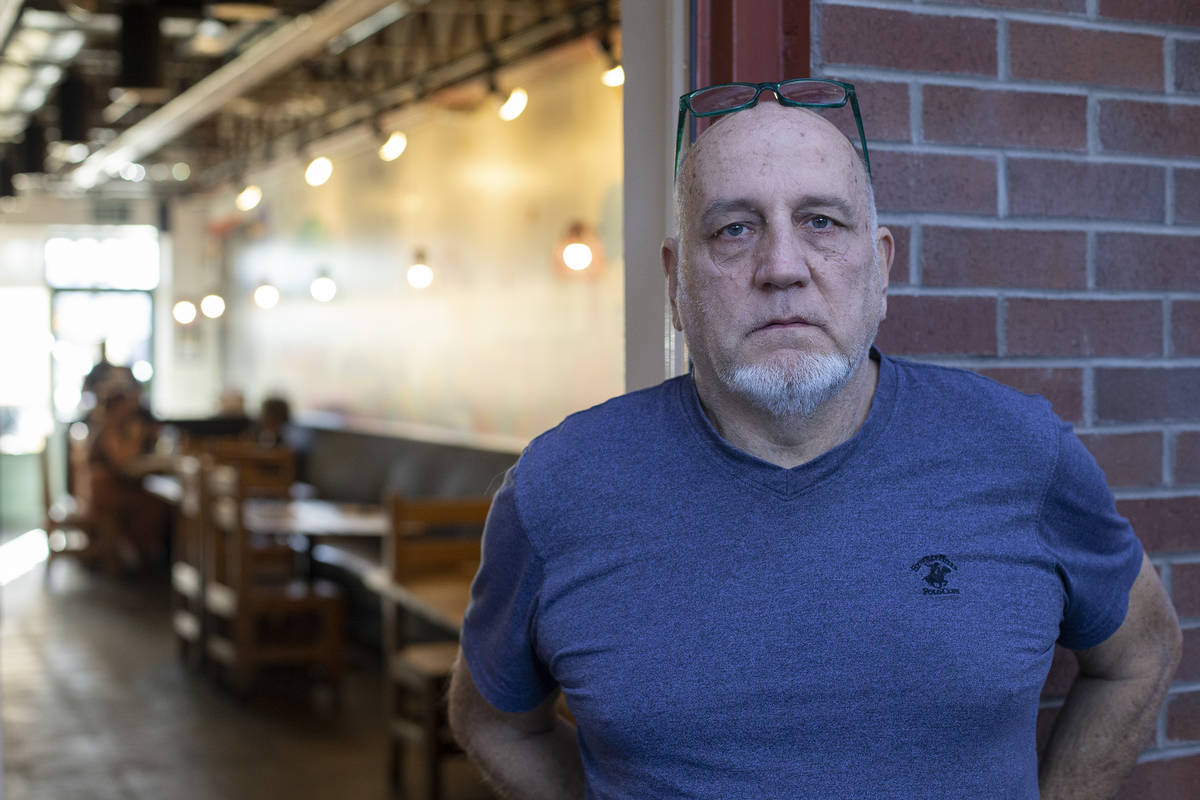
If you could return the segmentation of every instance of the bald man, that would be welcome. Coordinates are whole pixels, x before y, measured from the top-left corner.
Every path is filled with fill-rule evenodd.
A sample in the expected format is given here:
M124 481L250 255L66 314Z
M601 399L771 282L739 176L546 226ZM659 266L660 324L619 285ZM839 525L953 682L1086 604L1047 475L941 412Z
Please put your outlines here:
M894 237L877 224L869 176L854 148L831 124L807 109L781 106L768 96L717 120L686 154L677 182L678 235L661 248L675 326L685 335L692 362L689 374L576 414L531 443L494 500L450 694L451 723L459 740L503 796L517 798L831 798L835 797L1098 798L1113 796L1151 729L1179 653L1179 627L1156 575L1085 448L1045 403L966 372L887 358L871 346L885 306ZM1040 763L1034 747L1038 702L1056 642L1077 651L1081 670ZM561 692L578 727L554 712Z

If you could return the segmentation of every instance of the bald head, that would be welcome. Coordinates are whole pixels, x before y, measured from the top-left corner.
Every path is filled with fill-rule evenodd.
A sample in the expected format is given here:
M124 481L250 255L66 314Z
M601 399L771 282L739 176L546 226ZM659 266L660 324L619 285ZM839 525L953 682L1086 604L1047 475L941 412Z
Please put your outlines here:
M864 162L852 143L828 120L809 109L783 106L765 97L752 108L718 117L685 152L674 187L674 201L678 233L683 234L700 210L695 207L712 173L727 170L757 171L765 176L787 165L808 164L825 172L833 171L844 184L843 189L862 204L872 233L877 227L874 194Z

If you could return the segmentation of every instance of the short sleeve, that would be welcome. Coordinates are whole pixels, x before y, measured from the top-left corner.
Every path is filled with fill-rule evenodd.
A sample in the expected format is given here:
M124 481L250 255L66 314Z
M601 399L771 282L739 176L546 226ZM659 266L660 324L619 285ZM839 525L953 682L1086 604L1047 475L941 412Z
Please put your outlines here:
M1049 480L1041 516L1043 540L1056 562L1067 595L1058 643L1070 649L1081 650L1100 644L1115 632L1123 621L1128 607L1129 591L1141 567L1142 547L1128 521L1117 513L1115 502L1101 469L1068 424L1059 422L1058 460Z
M499 710L514 713L533 709L554 690L556 684L538 657L533 635L538 596L542 581L542 562L533 549L523 526L516 506L515 470L513 466L493 501L483 536L481 564L472 584L470 602L465 616L461 637L461 648L476 686L485 699Z

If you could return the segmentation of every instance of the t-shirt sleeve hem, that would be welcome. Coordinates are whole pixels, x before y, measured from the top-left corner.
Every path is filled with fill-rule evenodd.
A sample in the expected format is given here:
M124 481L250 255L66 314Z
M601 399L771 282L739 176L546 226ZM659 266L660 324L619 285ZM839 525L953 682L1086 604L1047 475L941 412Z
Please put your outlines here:
M486 664L486 657L478 651L475 643L464 628L460 644L461 651L479 694L492 706L500 711L508 713L520 713L530 711L542 703L550 693L545 693L538 696L527 694L518 694L507 691L492 680L486 669L476 669L476 666Z
M1057 643L1068 649L1077 651L1089 649L1103 643L1115 633L1123 623L1128 612L1129 592L1140 571L1144 553L1140 540L1134 537L1137 558L1129 558L1125 571L1121 577L1120 585L1124 588L1119 594L1109 614L1086 631L1070 636L1061 636Z

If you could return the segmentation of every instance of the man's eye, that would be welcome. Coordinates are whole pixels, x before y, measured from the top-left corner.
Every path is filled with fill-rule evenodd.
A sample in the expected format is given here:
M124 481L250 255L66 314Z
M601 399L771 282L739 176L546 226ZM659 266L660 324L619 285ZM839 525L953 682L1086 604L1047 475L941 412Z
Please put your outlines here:
M717 233L718 236L735 238L741 236L747 232L747 226L741 223L732 223L721 228Z
M811 218L809 222L814 229L823 230L833 226L833 222L829 217L818 215Z

